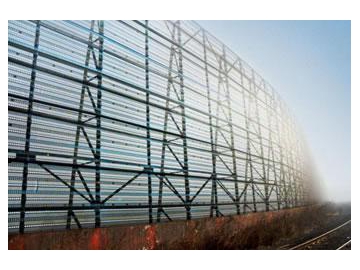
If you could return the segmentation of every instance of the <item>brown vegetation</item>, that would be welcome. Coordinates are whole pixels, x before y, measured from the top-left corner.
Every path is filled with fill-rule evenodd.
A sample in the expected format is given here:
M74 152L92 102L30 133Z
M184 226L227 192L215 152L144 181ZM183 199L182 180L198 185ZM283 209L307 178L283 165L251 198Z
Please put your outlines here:
M197 220L172 222L149 225L121 226L96 229L84 229L80 230L34 233L20 235L9 235L9 249L272 249L317 229L324 227L324 221L330 219L335 220L339 215L340 210L331 205L327 204L268 212L262 212L236 216L213 218L208 218Z

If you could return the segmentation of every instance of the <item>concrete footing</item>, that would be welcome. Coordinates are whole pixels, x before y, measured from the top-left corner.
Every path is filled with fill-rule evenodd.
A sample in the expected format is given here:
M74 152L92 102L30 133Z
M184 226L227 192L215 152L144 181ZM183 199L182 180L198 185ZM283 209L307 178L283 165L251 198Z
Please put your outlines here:
M318 222L321 217L321 206L311 206L277 211L253 213L244 215L214 218L209 218L187 221L178 221L148 225L119 226L91 229L79 229L50 232L42 232L8 235L8 249L248 249L271 248L282 239L295 236L302 233Z

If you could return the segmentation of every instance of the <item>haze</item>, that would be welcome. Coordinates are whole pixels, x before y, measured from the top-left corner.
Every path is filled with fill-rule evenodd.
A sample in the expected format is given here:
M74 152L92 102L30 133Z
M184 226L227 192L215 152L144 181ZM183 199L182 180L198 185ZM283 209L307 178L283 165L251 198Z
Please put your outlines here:
M244 60L248 63L273 85L285 101L297 119L305 135L323 185L324 199L340 202L345 201L350 201L351 195L351 100L351 79L350 75L351 55L351 21L198 21L199 24L227 45Z

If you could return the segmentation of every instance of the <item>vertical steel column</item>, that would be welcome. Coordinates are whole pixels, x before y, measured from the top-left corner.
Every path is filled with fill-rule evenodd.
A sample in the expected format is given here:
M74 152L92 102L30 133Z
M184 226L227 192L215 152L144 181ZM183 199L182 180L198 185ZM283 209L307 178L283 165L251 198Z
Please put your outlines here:
M255 191L254 175L253 163L252 159L251 148L251 143L250 128L250 124L249 122L250 116L249 112L251 108L250 107L250 99L252 98L249 94L249 101L248 108L246 113L247 115L246 119L247 147L247 165L249 165L250 175L251 188L252 194L253 208L253 212L257 212L257 203ZM246 170L248 170L248 167L246 167Z
M161 213L163 212L162 201L162 197L164 181L165 165L166 152L167 138L167 132L168 124L169 112L168 110L165 111L164 120L163 134L160 165L159 188L158 197L157 222L160 222L161 218ZM171 45L170 54L168 74L168 78L166 94L166 99L165 106L167 110L169 108L169 102L171 86L172 80L171 79L173 60L175 52L174 45ZM175 34L175 29L172 33L172 40L174 40Z
M232 176L234 183L236 204L236 208L237 214L240 214L239 195L238 183L237 170L236 157L234 141L234 135L232 121L232 111L230 93L228 77L228 73L226 55L225 45L223 45L223 56L224 64L225 76L226 96L228 111L228 122L230 130L230 144L232 156L232 170L233 168Z
M161 218L161 214L163 210L162 205L162 197L164 181L164 172L166 152L167 137L168 119L169 114L168 110L165 111L163 133L162 146L161 154L160 167L159 188L158 197L157 222L160 222ZM169 102L170 94L171 82L170 78L171 78L172 67L173 63L174 51L173 45L171 45L170 54L169 64L168 77L167 90L165 106L167 108L169 108ZM172 36L172 40L174 39L175 31L173 31Z
M244 179L245 183L244 188L242 192L243 198L243 213L246 213L246 208L248 207L247 202L247 190L249 181L248 180L248 172L249 152L249 144L248 123L248 119L246 105L245 98L246 98L244 89L243 72L243 68L241 60L239 60L239 68L240 80L242 99L242 103L244 111L244 115L246 134L247 134L246 139L247 149L246 153L245 168L245 172Z
M288 140L288 136L287 131L288 126L287 120L288 122L287 114L285 122L284 120L282 121L283 127L282 129L284 137L284 144L286 145L285 149L286 169L287 177L285 181L286 181L287 191L287 196L288 202L290 205L291 208L292 206L293 201L292 182L291 177L292 177L291 173L291 169L289 165L289 154L290 156L289 148L290 144ZM285 107L283 111L284 113L285 111Z
M274 117L277 117L277 115L273 113L274 101L274 94L272 91L269 106L271 106L267 108L268 128L269 128L269 146L271 153L272 166L273 170L274 178L275 189L277 201L277 209L280 210L281 206L279 191L279 187L278 185L276 168L274 151L273 140L273 134L272 122ZM269 172L270 167L270 158L269 156L268 170ZM268 172L268 175L269 177L269 173Z
M290 115L289 113L288 125L287 123L286 133L288 140L288 147L287 147L289 152L288 157L288 161L289 171L290 177L288 178L293 180L290 182L291 188L292 207L296 207L297 205L297 200L296 195L297 197L296 172L294 167L293 154L293 150L292 135L290 131L292 127L292 120Z
M151 153L151 148L150 125L150 108L149 101L150 97L149 82L149 45L148 20L146 20L145 23L145 76L146 98L146 122L147 150L147 163L148 169L147 167L148 189L148 201L149 207L148 211L149 219L149 223L152 223L153 220L152 215L152 181L151 176L152 176Z
M186 216L189 221L191 219L190 198L189 176L188 173L188 160L187 147L186 130L186 126L185 103L184 89L183 66L182 47L181 34L180 21L177 21L178 37L178 41L179 67L180 89L181 104L182 122L182 127L183 147L183 151L184 165L183 163L184 169L185 184L185 188Z
M256 86L254 70L252 70L252 77L251 79L254 92L256 96L255 99L255 109L256 119L258 127L258 136L260 147L260 151L262 166L263 172L262 179L264 183L265 195L265 207L266 211L269 211L269 202L268 185L268 181L266 178L266 174L264 156L264 152L262 138L261 126L260 121L261 121L259 113L258 96L258 91L261 91Z
M270 168L270 162L271 160L274 178L275 190L276 195L277 209L280 210L280 199L279 190L276 172L275 158L273 140L273 135L272 122L273 117L277 117L277 115L272 112L273 105L274 103L274 93L271 92L271 95L268 102L268 97L266 97L266 102L268 106L266 109L266 113L267 117L269 132L269 144L268 169L267 174L269 180L270 176L269 174ZM269 196L271 196L271 195L273 188L272 186ZM271 157L270 159L270 155L271 153Z
M288 193L287 186L285 178L286 178L284 167L284 161L283 144L280 128L280 123L281 123L279 117L277 117L276 120L276 129L278 137L278 143L280 154L280 180L282 187L282 199L285 203L285 208L288 208ZM278 108L279 106L279 112L282 113L283 111L281 107L281 101L278 97L276 104Z
M297 186L296 181L297 183L296 175L296 171L294 166L293 153L294 149L293 148L293 140L291 132L290 134L291 124L291 119L289 119L290 121L289 120L288 132L287 132L289 140L289 161L288 165L289 165L291 169L292 183L292 193L293 207L295 206L296 208L297 204L297 197L296 199L297 193Z
M95 184L95 198L96 202L95 215L95 227L100 227L101 223L100 209L101 203L101 167L101 117L102 95L102 79L103 57L103 52L104 48L103 47L104 41L103 37L104 33L104 21L98 21L99 38L99 47L98 64L96 68L98 73L97 74L98 83L97 84L97 92L96 125L97 128L96 133L96 149L95 153L96 153L95 163L96 167Z
M235 187L235 198L226 187L226 186L221 183L220 179L216 179L216 182L224 191L231 199L239 215L240 209L238 199L237 177L236 166L236 160L233 136L233 130L231 114L232 113L231 108L230 96L228 80L228 73L226 61L225 49L223 46L222 51L220 56L213 50L216 57L219 65L218 70L218 81L216 107L216 113L215 136L215 151L217 159L222 162L222 163L230 173L229 177L233 180ZM227 147L225 151L218 152L218 147L219 133L222 137ZM230 151L231 153L231 165L226 164L226 160L223 159L220 155ZM219 126L220 112L220 108L225 118L224 120L226 124ZM229 133L230 139L226 138L222 130L225 126L230 129L225 131ZM222 101L220 92L226 96ZM218 208L217 215L222 214ZM208 44L212 47L210 43Z
M172 192L176 194L183 201L186 212L186 218L191 220L191 206L189 181L188 164L187 139L186 132L185 96L184 89L183 64L182 47L181 34L180 21L176 21L173 25L172 31L168 28L171 34L172 43L171 41L169 66L168 73L168 79L166 99L166 105L164 121L164 128L161 159L159 179L159 191L157 215L157 221L159 222L161 218L161 213L164 213L170 220L170 218L164 211L162 204L162 196L164 181L165 178L167 182L166 186L168 186ZM185 200L183 200L181 196L172 185L164 174L165 174L165 161L166 149L167 147L179 164L184 175L185 191ZM170 143L167 139L167 135L168 121L170 121L169 116L174 123L179 133L179 134L172 142L181 138L182 142L183 156L183 161L181 161L171 147ZM181 116L181 129L173 116L172 111L176 108L180 108L180 112L176 112ZM173 90L178 101L174 107L170 108L170 91ZM174 60L176 64L176 69L175 76L171 76L174 71L173 66ZM180 96L176 88L180 87Z
M33 103L35 86L36 72L40 34L40 21L36 21L36 25L33 56L32 65L31 77L29 93L27 115L26 135L25 144L25 150L24 148L25 157L23 170L21 200L21 208L20 217L19 232L24 234L25 220L25 213L27 194L28 169L30 159L32 158L30 155L30 143L31 131L32 119Z
M241 61L239 61L240 81L242 86L241 91L243 98L244 117L245 121L246 139L246 150L245 173L245 185L242 193L244 197L243 202L243 212L246 213L246 208L249 208L247 201L247 191L249 184L251 184L252 196L253 208L254 213L257 211L255 193L255 189L253 175L252 161L251 156L250 137L249 128L250 130L249 119L250 118L249 114L251 98L250 93L247 99L244 88L244 81L243 77L245 72ZM250 182L249 179L249 170L250 172ZM248 102L245 100L248 99Z
M213 213L215 209L216 216L218 212L217 190L216 177L217 179L216 168L216 151L214 143L213 132L212 114L211 103L211 99L208 69L207 54L205 36L205 30L202 30L203 40L204 59L205 69L205 75L207 94L208 105L209 123L209 129L211 146L212 164L212 173L211 178L212 182L211 199L210 213L210 217L213 217Z
M252 103L256 101L257 97L255 91L253 91L253 84L251 79L250 77L249 93L248 102L248 106L247 108L245 107L247 118L246 116L246 121L247 143L247 157L249 166L250 174L251 186L252 194L253 208L253 212L257 212L257 203L258 203L256 195L257 192L255 190L257 184L255 183L254 178L254 166L252 157L253 155L251 152L251 145L253 145L254 146L250 132L250 127L251 121L254 121L251 115L252 111ZM256 148L255 151L256 153Z
M98 33L99 37L93 41L93 36L95 23L92 19L89 34L87 52L85 62L85 67L83 75L83 82L79 105L78 124L76 132L74 151L72 171L70 185L72 188L70 188L69 203L69 207L67 217L67 223L66 228L71 229L71 218L74 214L72 209L73 203L74 189L77 167L77 160L79 144L80 134L82 128L87 141L89 139L83 128L80 124L82 120L82 112L84 104L85 95L86 89L91 98L91 94L89 86L87 86L85 82L89 82L89 68L91 53L94 61L97 72L96 76L90 79L91 80L95 78L97 79L97 104L93 103L94 108L96 115L95 117L96 121L96 148L94 153L95 171L95 200L91 202L94 206L95 214L95 227L100 227L100 216L101 198L100 193L101 163L101 121L102 81L103 55L103 49L104 21L97 21ZM94 52L95 42L99 42L97 46L98 52L98 58L97 60Z
M78 125L76 130L74 150L73 159L73 165L72 169L70 185L72 187L70 190L68 206L69 204L69 211L68 209L66 228L69 229L71 228L71 220L73 209L72 211L73 202L73 198L74 192L72 188L75 186L75 182L77 167L77 160L79 143L81 127L82 126ZM85 68L83 74L83 82L80 98L79 108L79 112L77 122L81 124L82 118L82 114L86 89L85 83L88 79L88 70L90 59L90 55L92 48L93 37L93 33L95 21L92 19L91 24L90 31L86 56L85 63Z
M218 85L216 101L217 106L216 107L216 112L215 131L215 139L214 137L215 145L214 149L215 155L215 166L217 166L217 163L216 163L219 156L218 147L219 127L219 120L220 102L220 70L219 72ZM217 217L218 217L220 212L219 209L218 205L217 184L217 178L215 178L214 181L214 185L212 188L212 194L213 200L216 206L215 212L216 216ZM213 214L211 211L211 216L213 216Z

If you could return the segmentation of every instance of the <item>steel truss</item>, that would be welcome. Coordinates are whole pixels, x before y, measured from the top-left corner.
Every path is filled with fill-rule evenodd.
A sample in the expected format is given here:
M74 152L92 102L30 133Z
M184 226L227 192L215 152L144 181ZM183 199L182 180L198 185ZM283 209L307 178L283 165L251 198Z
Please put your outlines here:
M210 34L193 22L183 21L94 21L9 21L9 93L9 134L9 231L25 232L34 230L107 226L114 224L147 223L178 219L188 219L275 210L309 204L313 199L311 184L314 180L305 144L292 116L274 89L245 62Z

